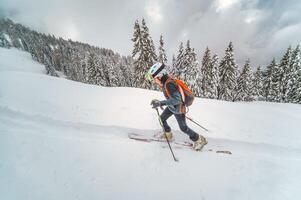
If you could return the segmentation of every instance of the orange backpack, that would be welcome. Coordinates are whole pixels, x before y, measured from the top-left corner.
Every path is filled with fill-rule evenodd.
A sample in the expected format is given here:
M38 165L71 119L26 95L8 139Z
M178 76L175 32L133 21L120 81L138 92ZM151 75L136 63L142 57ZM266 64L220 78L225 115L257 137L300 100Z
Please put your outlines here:
M177 86L180 93L182 97L182 102L183 100L184 105L188 107L188 106L192 105L192 104L194 100L194 95L193 93L183 81L179 79L175 79L169 78L166 82L164 86L168 97L170 97L170 94L166 87L167 83L170 82L174 82Z

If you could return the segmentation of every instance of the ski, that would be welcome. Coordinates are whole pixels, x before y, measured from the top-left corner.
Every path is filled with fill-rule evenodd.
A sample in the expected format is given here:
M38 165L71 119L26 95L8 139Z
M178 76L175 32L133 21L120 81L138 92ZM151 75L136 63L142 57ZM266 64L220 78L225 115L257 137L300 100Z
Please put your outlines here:
M128 137L131 139L139 141L148 142L159 142L166 143L166 140L164 139L160 139L155 136L157 135L151 136L147 136L135 133L130 133L129 132ZM187 142L185 141L183 142L171 140L168 142L175 144L187 147L191 147L191 148L193 147L193 143Z
M151 135L146 135L135 133L128 133L129 140L130 139L132 139L138 141L145 142L149 143L154 142L166 143L166 141L167 140L158 138L157 134ZM176 148L183 147L189 148L190 149L194 151L198 151L193 148L193 143L189 141L178 141L174 139L169 141L170 143L176 145ZM232 153L231 151L225 150L214 150L210 148L205 148L207 149L197 150L202 152L205 151L218 153L227 154L231 155Z

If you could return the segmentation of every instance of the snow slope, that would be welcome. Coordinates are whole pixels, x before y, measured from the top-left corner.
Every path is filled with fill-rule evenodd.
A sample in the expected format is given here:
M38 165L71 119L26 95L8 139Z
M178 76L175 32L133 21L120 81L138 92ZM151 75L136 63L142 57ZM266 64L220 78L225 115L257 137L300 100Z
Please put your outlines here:
M205 149L231 150L233 155L219 154L210 151L194 152L186 148L174 148L175 153L180 162L173 161L165 143L144 143L128 139L127 133L132 132L152 134L160 130L156 115L149 105L150 100L155 98L162 99L162 93L132 88L108 88L84 84L45 75L43 66L33 61L29 54L13 49L0 49L0 199L6 200L25 199L31 200L40 199L52 200L57 199L147 199L202 199L211 200L227 199L231 200L250 199L280 200L285 199L300 199L301 177L300 173L301 163L301 105L259 102L245 103L247 102L235 103L203 99L198 99L190 109L190 116L210 130L206 132L189 122L191 127L207 137L209 142ZM177 137L185 137L179 132L175 119L171 118L169 123L174 129Z

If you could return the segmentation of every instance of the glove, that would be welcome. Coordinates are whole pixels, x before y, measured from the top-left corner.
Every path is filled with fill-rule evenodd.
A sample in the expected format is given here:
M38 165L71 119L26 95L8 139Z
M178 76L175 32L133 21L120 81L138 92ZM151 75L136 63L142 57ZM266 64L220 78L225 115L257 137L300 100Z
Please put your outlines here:
M151 101L152 108L157 108L162 106L160 101L156 99L155 99Z

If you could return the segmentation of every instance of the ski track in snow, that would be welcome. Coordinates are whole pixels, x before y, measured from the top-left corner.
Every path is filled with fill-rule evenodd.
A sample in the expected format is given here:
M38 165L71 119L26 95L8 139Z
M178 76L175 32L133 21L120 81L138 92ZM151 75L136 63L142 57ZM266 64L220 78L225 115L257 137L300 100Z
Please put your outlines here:
M25 128L36 130L38 136L41 135L48 137L68 138L97 139L128 139L127 134L132 133L151 135L161 132L160 130L145 130L114 126L105 126L69 121L71 122L57 120L40 115L27 115L19 111L13 111L7 108L0 108L1 113L0 118L7 123L2 125L1 127L8 127L4 130L9 130L10 127L13 127L13 131L17 129L21 130ZM283 156L278 155L288 155L288 151L293 159L301 160L301 159L296 156L301 154L301 149L296 149L261 143L250 143L242 141L206 137L209 142L205 149L222 150L231 150L235 153L240 154L244 154L248 152L252 154L259 154L262 156L274 156L283 159ZM174 131L175 137L177 139L181 139L185 138L189 141L186 135L178 131ZM61 131L62 129L66 130L66 133L71 133L70 136L55 134ZM267 149L273 150L271 155ZM49 130L53 131L49 134ZM235 149L239 149L236 152Z
M297 122L300 118L300 105L264 103L235 103L218 101L202 100L196 102L196 109L191 110L193 116L199 116L200 120L210 128L210 132L202 132L209 141L205 149L222 150L230 150L233 155L221 154L207 151L195 152L187 148L174 148L175 153L180 162L174 162L165 143L146 143L128 139L127 134L131 132L151 135L161 130L153 111L146 109L152 96L161 97L159 93L151 92L146 94L145 90L104 88L82 84L66 80L43 75L43 66L33 62L28 54L13 50L0 49L0 199L10 200L17 199L93 199L195 199L238 199L275 199L300 199L301 176L299 171L301 167L301 157L300 138L297 134L300 126ZM276 124L271 128L272 120L267 119L265 124L260 122L261 118L255 114L256 108L279 122L283 119L275 117L281 113L289 119L282 125ZM119 93L123 94L124 105L112 101ZM188 138L182 132L175 130L175 137L179 139ZM226 124L227 119L230 123L241 121L237 128ZM100 102L109 104L108 108L99 106ZM171 118L170 123L172 127L176 126L175 120ZM73 96L72 91L78 92L82 96ZM201 115L197 115L198 108L204 111ZM132 103L132 95L139 99ZM247 126L248 119L255 125ZM100 91L104 92L99 96L95 95ZM282 129L288 130L284 135ZM289 142L286 146L282 141ZM252 113L245 117L245 113Z

